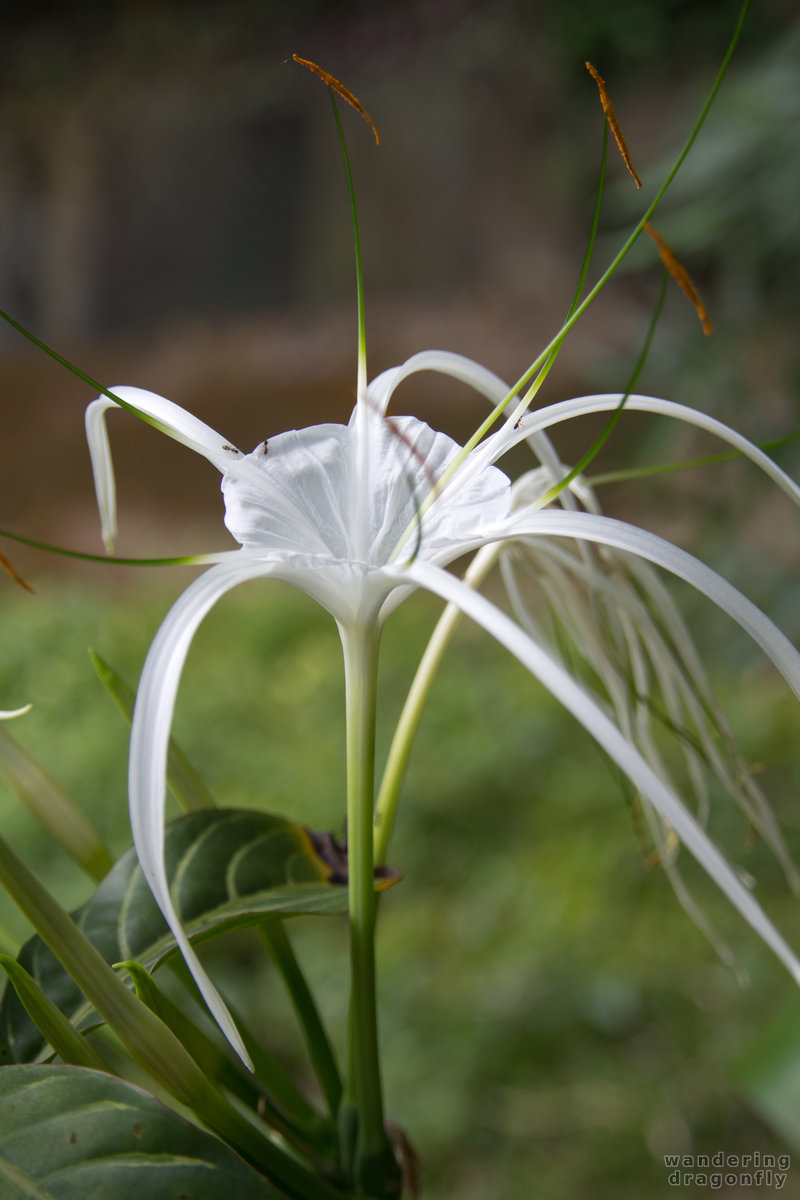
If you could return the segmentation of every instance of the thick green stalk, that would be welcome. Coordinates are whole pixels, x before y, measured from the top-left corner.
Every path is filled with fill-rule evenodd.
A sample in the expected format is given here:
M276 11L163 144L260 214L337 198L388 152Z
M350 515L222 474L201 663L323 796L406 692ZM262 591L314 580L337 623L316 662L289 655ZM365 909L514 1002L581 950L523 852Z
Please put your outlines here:
M379 635L378 625L358 623L350 627L340 626L345 667L347 742L347 817L351 978L350 1051L351 1070L343 1103L339 1127L355 1131L353 1171L357 1186L368 1196L399 1195L399 1172L385 1130L377 1028L375 949L376 901L374 890L373 825L375 737ZM342 1147L346 1158L348 1147Z

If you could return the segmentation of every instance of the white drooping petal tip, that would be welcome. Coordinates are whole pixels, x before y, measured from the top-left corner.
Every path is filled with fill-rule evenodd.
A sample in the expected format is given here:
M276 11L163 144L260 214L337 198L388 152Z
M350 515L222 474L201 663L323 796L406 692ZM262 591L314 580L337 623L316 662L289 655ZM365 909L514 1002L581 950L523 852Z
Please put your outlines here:
M29 711L33 705L29 704L14 710L0 710L0 720L4 720L13 719L22 715L23 715Z
M232 460L242 457L240 451L209 426L184 409L156 393L130 386L119 386L109 390L121 403L104 394L87 406L85 418L86 432L101 523L102 538L108 553L113 551L117 531L116 494L113 466L106 424L106 413L110 408L123 407L130 409L142 419L182 444L202 455L223 473Z

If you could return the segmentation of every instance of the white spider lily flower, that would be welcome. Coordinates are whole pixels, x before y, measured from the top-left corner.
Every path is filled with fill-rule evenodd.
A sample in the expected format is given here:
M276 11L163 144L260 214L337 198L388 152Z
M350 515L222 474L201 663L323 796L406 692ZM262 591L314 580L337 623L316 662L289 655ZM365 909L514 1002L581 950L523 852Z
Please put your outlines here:
M800 983L800 962L676 792L644 752L642 736L634 731L636 710L621 704L604 706L538 638L444 568L455 559L487 545L561 546L565 538L606 547L659 566L688 581L743 627L773 661L800 697L800 654L766 616L707 566L653 534L592 512L513 507L510 480L493 464L508 449L526 437L554 479L565 473L543 430L582 412L608 411L618 406L620 396L595 396L569 401L514 419L467 454L452 439L413 417L387 418L386 409L397 384L415 371L433 370L459 378L495 403L509 394L505 384L490 372L461 356L436 351L420 354L378 377L359 399L348 426L330 424L279 434L245 456L209 427L164 398L130 387L114 393L162 430L205 456L221 473L227 526L241 547L216 556L219 561L184 591L157 633L143 669L132 728L129 785L133 834L142 869L210 1008L233 1045L247 1058L228 1011L189 945L169 893L163 859L166 757L175 701L185 659L199 624L221 596L246 580L273 576L295 585L328 609L343 631L374 631L410 590L422 587L455 605L503 645L581 722L631 781L667 828L673 831ZM663 414L704 427L743 451L799 502L800 489L756 447L720 423L681 406L643 396L629 396L628 408ZM115 527L113 474L103 416L112 403L105 396L88 408L87 427L105 539L110 544ZM664 673L663 660L671 650L651 638L651 660ZM643 628L641 614L631 612L624 620ZM667 671L667 689L678 686ZM594 652L602 670L604 651Z

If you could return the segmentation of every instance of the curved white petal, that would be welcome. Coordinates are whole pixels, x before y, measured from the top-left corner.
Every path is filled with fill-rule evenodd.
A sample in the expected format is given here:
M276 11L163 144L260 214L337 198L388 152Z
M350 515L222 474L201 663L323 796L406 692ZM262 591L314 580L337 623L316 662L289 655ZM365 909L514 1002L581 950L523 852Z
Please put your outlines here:
M14 710L0 710L0 720L14 719L15 718L25 714L31 709L32 705L30 704Z
M122 386L110 390L162 432L205 457L223 473L230 462L240 457L240 452L209 426L176 404L152 392L134 387ZM110 408L121 407L104 394L89 405L85 415L86 431L101 522L103 541L108 551L112 551L116 532L116 496L113 468L105 415Z
M761 610L711 568L691 555L656 535L615 519L586 513L575 513L556 510L544 510L531 514L519 514L507 523L503 537L523 539L542 536L558 536L579 539L615 547L650 561L686 581L705 595L730 616L753 638L782 674L796 695L800 696L800 654L789 640Z
M394 392L401 382L414 373L429 371L447 375L465 383L497 404L508 395L510 390L501 378L480 364L464 356L447 351L431 350L414 354L401 365L388 369L372 381L367 390L368 399L383 415L386 411Z
M222 998L204 970L183 929L169 893L164 862L164 822L166 762L175 701L186 656L200 623L218 600L241 582L270 576L285 579L307 590L324 582L324 572L310 560L295 565L290 562L257 560L245 557L239 561L222 563L203 574L183 593L164 620L152 644L142 672L132 724L129 766L129 792L130 814L134 842L142 871L208 1006L228 1040L246 1064L251 1066L247 1052Z
M401 382L414 373L428 371L446 375L464 383L483 396L495 406L511 394L511 390L501 378L487 368L463 355L441 350L431 350L415 354L400 366L391 368L375 378L367 390L368 402L376 407L380 413L385 413L394 392ZM547 467L552 482L556 482L567 473L548 437L542 431L532 430L528 439L532 449L543 466Z
M486 462L495 462L520 441L564 421L592 413L612 411L618 408L622 394L598 394L559 402L524 416L517 428L509 424L485 440L470 457L467 470L479 470ZM749 440L722 422L700 411L677 403L643 395L634 394L626 397L625 410L645 412L667 416L698 427L716 436L733 447L759 467L796 503L800 504L800 486L763 451Z
M567 671L520 629L510 618L484 597L447 572L425 563L415 562L397 570L399 575L453 603L494 637L572 713L640 790L742 915L783 963L796 981L800 984L800 961L707 835L673 792L657 775L617 727Z

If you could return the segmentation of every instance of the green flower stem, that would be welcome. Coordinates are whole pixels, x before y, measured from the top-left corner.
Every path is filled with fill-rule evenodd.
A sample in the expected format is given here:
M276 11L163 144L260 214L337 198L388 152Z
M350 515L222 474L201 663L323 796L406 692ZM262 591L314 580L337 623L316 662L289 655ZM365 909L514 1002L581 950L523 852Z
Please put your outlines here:
M377 1028L375 953L376 900L373 883L373 818L375 735L379 633L376 623L360 622L349 627L340 626L345 665L347 768L347 818L351 970L350 1051L351 1070L340 1118L341 1129L355 1128L354 1172L357 1184L366 1195L379 1196L397 1194L386 1190L388 1175L398 1170L385 1130ZM347 1159L349 1148L342 1147Z
M425 703L446 648L462 616L460 609L449 603L442 614L432 634L418 667L395 730L383 775L376 805L374 823L374 857L377 864L384 862L395 819L397 802L407 769L413 742ZM500 544L485 547L476 555L464 576L464 582L477 589L494 565L500 552Z
M343 1194L276 1146L262 1131L227 1101L196 1064L170 1029L132 994L71 919L4 841L0 838L0 881L67 971L133 1057L176 1099L196 1113L210 1128L296 1200L344 1200Z
M342 1094L341 1078L330 1041L325 1030L316 1004L296 957L282 921L277 919L260 926L259 934L284 982L302 1030L312 1063L322 1088L331 1117L335 1120Z

